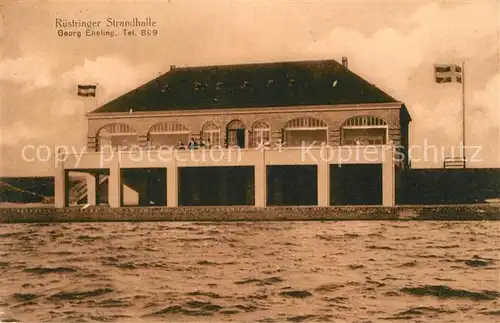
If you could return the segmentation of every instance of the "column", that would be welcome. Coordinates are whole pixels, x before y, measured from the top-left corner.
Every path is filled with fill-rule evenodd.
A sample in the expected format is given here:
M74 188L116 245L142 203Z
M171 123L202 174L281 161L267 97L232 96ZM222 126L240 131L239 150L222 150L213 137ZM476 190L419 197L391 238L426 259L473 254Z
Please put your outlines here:
M384 150L382 165L382 206L395 206L395 164L393 156L393 146L387 146L383 148Z
M148 146L148 134L141 134L138 136L139 142L139 146L143 148L149 147Z
M92 152L98 151L97 150L97 140L96 136L88 136L87 139L87 151Z
M318 207L326 207L330 205L330 162L332 152L324 146L319 155L317 166L317 191Z
M266 171L265 155L265 151L263 148L261 151L261 158L255 162L254 171L255 206L258 207L266 207L267 192Z
M99 178L99 174L97 173L87 173L86 176L87 198L87 202L90 206L94 206L98 204L99 197L98 196Z
M329 206L330 202L330 172L329 165L328 161L319 160L317 167L317 186L318 202L318 206L325 207Z
M111 208L116 208L121 207L122 203L121 182L121 171L118 159L116 158L111 162L110 169L110 174L108 180L108 203Z
M166 175L166 182L167 187L166 191L167 195L167 207L178 207L178 188L179 190L178 181L178 169L175 162L175 157L171 157L173 158L172 162L168 165Z
M250 133L248 129L245 129L245 149L251 148L249 147L250 143Z
M54 181L54 192L55 208L63 208L67 206L69 197L67 185L67 173L64 168L64 164L62 160L59 160L55 168Z

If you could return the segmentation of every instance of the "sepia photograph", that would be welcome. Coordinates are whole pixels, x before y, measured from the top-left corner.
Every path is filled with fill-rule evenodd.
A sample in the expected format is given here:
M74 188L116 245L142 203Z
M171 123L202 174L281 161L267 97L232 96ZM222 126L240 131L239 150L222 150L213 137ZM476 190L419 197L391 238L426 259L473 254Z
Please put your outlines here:
M500 322L500 19L500 1L265 0L136 0L1 0L0 14L0 322L357 322Z

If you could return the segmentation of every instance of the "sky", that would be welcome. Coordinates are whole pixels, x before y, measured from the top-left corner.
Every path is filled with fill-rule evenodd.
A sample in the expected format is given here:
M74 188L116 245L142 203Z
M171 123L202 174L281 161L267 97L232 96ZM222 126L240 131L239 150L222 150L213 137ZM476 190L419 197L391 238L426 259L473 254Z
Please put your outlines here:
M462 136L462 93L460 84L435 84L433 76L433 64L465 64L466 144L477 161L470 163L470 167L500 167L500 1L449 2L443 1L396 2L382 1L186 1L142 2L120 1L77 1L69 2L4 0L1 5L0 56L1 105L0 124L0 176L52 176L53 163L23 161L23 146L52 147L59 145L83 147L86 139L86 126L84 114L169 70L170 65L183 66L327 59L339 60L346 55L351 70L407 105L413 120L410 127L410 145L443 147L448 156L454 146L457 152ZM129 37L59 37L55 25L55 18L104 21L107 17L123 20L151 18L157 22L158 35ZM432 156L425 162L422 149L415 149L413 167L442 167L442 159ZM98 84L98 95L95 101L76 96L76 84ZM41 159L47 152L40 148Z

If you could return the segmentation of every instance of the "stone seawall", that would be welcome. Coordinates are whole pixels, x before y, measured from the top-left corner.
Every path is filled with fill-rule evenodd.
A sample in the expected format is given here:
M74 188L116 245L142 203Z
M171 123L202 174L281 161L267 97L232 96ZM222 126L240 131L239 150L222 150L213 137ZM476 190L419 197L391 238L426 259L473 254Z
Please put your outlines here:
M55 222L91 222L114 221L262 221L325 220L453 220L463 221L468 220L500 220L500 205L482 204L469 205L414 206L383 207L365 206L339 207L268 207L264 208L248 207L181 207L177 208L157 207L128 207L114 209L102 206L85 208L73 207L58 209L51 207L23 208L8 208L0 209L0 223Z

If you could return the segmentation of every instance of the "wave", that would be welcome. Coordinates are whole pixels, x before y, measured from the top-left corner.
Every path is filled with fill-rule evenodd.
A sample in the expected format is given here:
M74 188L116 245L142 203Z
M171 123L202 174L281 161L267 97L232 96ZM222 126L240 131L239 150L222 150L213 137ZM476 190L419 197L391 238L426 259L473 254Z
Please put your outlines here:
M284 291L279 293L279 295L284 296L296 298L304 298L312 296L313 294L305 290L294 290L290 291Z
M221 298L223 297L219 295L219 294L211 292L206 292L194 291L196 292L192 292L186 293L186 295L193 296L204 296L216 299Z
M233 283L239 285L244 284L253 284L255 283L260 286L265 285L271 285L277 283L283 282L283 280L281 277L276 276L272 277L261 279L251 278L240 281L237 281Z
M434 296L441 298L469 298L475 300L493 300L500 297L500 293L495 291L490 291L474 292L465 290L455 289L451 288L446 285L426 285L422 287L415 287L413 288L407 287L400 289L400 291L409 294L423 296L427 295Z
M12 296L18 301L30 301L39 297L41 296L36 294L30 293L14 293Z
M191 316L209 316L213 315L213 312L217 312L223 308L222 306L209 302L193 301L189 301L184 304L184 307L177 305L171 306L149 314L149 316L156 316L160 315L160 316L176 314L181 314Z
M303 222L222 223L195 225L186 222L53 224L47 227L24 224L0 225L0 268L4 278L1 288L7 292L0 305L8 315L0 313L0 321L11 319L29 322L50 321L79 321L83 322L114 321L134 322L183 321L311 322L324 321L340 322L417 321L456 322L466 316L472 321L498 321L499 290L495 292L499 259L495 248L496 236L487 235L498 227L496 223L455 222L446 229L433 222L421 222L406 228L389 226L386 222L369 222L339 223ZM442 234L446 239L436 240L436 234Z
M59 300L74 300L81 299L89 297L94 297L104 295L104 294L113 292L113 289L109 288L99 288L101 289L97 289L89 291L77 292L79 291L71 292L60 292L51 296L50 299Z
M36 267L34 268L26 268L22 271L26 272L40 274L59 273L73 273L77 271L76 269L69 267L55 267L51 268L47 267Z

